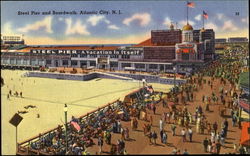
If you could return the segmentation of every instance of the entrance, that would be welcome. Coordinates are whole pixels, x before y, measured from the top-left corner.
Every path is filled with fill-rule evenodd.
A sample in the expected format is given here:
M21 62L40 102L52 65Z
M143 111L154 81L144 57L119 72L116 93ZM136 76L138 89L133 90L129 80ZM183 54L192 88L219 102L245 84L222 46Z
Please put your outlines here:
M104 64L99 65L101 66L101 69L105 69L106 65Z
M55 67L58 67L58 62L59 61L55 60Z
M160 71L164 71L164 65L160 65Z

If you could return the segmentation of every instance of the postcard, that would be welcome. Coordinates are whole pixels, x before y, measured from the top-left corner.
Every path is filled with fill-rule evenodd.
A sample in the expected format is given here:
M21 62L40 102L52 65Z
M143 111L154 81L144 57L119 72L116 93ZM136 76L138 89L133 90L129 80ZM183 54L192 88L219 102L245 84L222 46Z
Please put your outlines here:
M249 0L176 0L108 1L98 0L94 1L1 1L1 146L3 155L82 155L159 154L250 154L249 135L250 121L249 82Z

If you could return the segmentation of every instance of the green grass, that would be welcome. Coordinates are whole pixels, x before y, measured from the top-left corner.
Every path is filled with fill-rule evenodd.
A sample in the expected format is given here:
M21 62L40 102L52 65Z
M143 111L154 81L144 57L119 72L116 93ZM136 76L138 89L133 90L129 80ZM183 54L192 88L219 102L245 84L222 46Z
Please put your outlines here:
M240 75L240 79L239 82L240 80L240 85L245 87L249 88L249 72L243 72L245 73L241 73Z

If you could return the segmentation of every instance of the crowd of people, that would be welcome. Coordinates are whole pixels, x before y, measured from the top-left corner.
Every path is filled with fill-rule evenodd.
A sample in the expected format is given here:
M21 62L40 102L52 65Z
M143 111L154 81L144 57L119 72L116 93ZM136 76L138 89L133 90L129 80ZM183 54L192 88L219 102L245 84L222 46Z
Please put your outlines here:
M94 144L93 139L98 139L99 153L102 153L102 147L104 143L110 146L110 154L126 154L125 141L129 139L129 129L121 124L121 121L129 121L130 119L132 129L135 130L137 129L138 119L140 116L140 111L146 109L138 103L124 103L118 100L113 106L109 105L108 107L99 110L95 113L88 115L86 118L78 119L73 116L70 122L75 122L80 126L80 130L76 130L73 125L68 125L67 138L68 139L67 144L67 150L65 149L66 141L66 137L65 133L59 125L58 128L55 132L50 133L45 136L41 136L39 140L31 144L31 148L42 151L43 152L55 154L65 154L69 155L74 154L84 154L88 153L87 148ZM112 143L112 133L117 133L121 135L121 138L117 140L116 144ZM145 87L140 92L146 94L151 94Z
M183 143L188 142L193 142L193 135L202 134L207 135L202 144L205 153L221 154L221 147L225 147L225 143L227 139L229 124L228 120L224 119L221 126L216 121L212 122L207 119L206 112L210 112L212 106L218 106L221 118L225 116L226 110L230 110L230 116L233 127L238 126L240 129L241 123L238 108L239 107L238 98L242 92L238 85L239 75L239 70L241 66L240 62L234 62L224 63L223 60L216 60L207 67L194 74L187 78L187 82L176 87L176 89L168 93L166 99L154 100L154 98L148 103L142 103L138 101L130 104L119 101L114 105L110 105L104 109L98 110L96 114L90 114L84 119L78 119L73 116L71 122L75 122L80 126L80 130L76 130L73 125L68 125L67 138L64 131L59 125L57 130L44 136L40 136L39 140L31 144L31 148L48 153L57 154L65 154L69 155L74 154L88 154L87 148L94 144L94 139L98 139L97 144L99 148L99 153L102 153L104 144L109 145L110 149L109 154L127 154L126 143L130 138L129 127L125 127L122 122L130 121L132 131L136 131L140 120L143 121L143 130L145 137L147 137L150 145L158 145L157 140L160 136L161 143L167 146L169 135L165 128L166 123L170 125L172 136L175 137L177 133L181 135ZM193 112L188 109L188 103L197 100L196 96L199 91L206 88L210 88L213 93L204 95L201 98L202 103L198 104ZM157 111L158 104L160 101L165 109L159 121L159 132L152 129L154 117ZM235 153L246 153L243 147L235 145ZM112 135L115 133L120 134L120 138L116 142L112 142ZM147 94L154 95L146 87L143 90L143 96ZM173 150L172 154L182 154L176 147ZM214 86L214 81L219 81L220 86ZM189 154L188 150L184 149L183 154ZM176 132L177 127L181 128L181 131ZM150 116L148 112L152 112ZM67 142L67 150L65 147Z

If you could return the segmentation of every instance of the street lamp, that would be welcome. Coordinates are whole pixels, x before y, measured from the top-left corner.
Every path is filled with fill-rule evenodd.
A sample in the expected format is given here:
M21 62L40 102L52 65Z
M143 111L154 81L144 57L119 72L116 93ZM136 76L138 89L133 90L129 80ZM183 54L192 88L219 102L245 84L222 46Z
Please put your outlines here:
M67 110L67 105L66 103L64 107L65 119L65 137L66 143L65 141L66 147L66 154L67 152L68 144L67 131L67 114L68 108Z
M176 84L176 66L173 67L174 73L174 90L173 90L175 94Z

